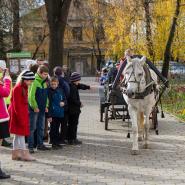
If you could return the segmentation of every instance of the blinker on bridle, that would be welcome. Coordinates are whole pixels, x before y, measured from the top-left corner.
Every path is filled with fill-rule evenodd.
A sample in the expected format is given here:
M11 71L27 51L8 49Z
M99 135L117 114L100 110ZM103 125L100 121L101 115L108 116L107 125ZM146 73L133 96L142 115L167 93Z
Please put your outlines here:
M138 91L137 93L139 93L140 87L140 81L137 81L136 77L134 72L135 70L134 66L132 64L132 71L127 81L126 80L125 78L125 82L124 86L127 87L128 85L128 83L136 83L138 88L137 87ZM133 74L134 80L130 80L132 76Z

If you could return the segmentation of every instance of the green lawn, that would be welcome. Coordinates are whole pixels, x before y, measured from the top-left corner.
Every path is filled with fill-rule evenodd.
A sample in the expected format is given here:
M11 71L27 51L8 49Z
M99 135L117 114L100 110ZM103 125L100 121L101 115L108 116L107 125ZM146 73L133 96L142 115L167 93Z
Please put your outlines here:
M177 117L185 121L185 83L182 81L171 81L171 84L169 89L167 89L167 90L163 96L162 100L164 109L169 112L176 116Z

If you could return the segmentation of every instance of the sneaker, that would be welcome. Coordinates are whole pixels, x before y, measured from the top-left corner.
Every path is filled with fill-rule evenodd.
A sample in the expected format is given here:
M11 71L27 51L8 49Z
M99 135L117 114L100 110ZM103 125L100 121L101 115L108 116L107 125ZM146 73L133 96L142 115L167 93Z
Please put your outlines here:
M81 141L77 139L73 141L75 145L79 145L82 144L82 141Z
M64 147L60 144L57 144L57 145L60 149Z
M74 140L68 140L68 144L70 145L74 145Z
M77 139L75 140L68 140L68 144L71 145L78 145L82 144L82 141L80 141Z
M6 179L10 178L10 175L5 174L1 169L0 167L0 179Z
M50 148L45 146L46 145L40 145L42 146L37 146L37 150L46 151L46 150L50 150Z
M61 148L59 145L53 144L52 143L52 148L53 150L57 150Z
M3 139L1 147L2 146L7 147L11 147L12 145L12 143L10 143L4 139Z
M61 140L59 143L62 145L67 145L69 143L65 140Z
M29 148L29 153L31 154L35 153L34 149L33 148Z

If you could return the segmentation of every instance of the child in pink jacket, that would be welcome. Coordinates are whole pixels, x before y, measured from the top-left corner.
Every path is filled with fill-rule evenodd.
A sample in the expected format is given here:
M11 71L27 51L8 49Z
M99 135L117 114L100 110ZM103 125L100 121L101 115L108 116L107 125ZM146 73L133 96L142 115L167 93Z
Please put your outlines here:
M7 109L6 102L5 104L4 98L9 96L11 88L11 79L9 75L8 70L6 69L6 65L5 61L1 60L0 61L0 75L1 73L0 82L0 143L3 141L1 140L10 136L9 133L9 125L8 127L9 115ZM10 176L5 174L0 167L0 179L3 179L10 178ZM3 74L5 70L6 70L6 72L4 76L1 74Z

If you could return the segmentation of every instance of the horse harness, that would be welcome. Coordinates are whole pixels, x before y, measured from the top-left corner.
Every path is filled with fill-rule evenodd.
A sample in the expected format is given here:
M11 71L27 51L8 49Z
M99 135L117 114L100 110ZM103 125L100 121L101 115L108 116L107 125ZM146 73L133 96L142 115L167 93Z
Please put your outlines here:
M126 81L125 77L121 83L122 88L123 86L123 93L127 95L126 90L128 82L130 82L137 83L138 85L138 92L134 93L134 97L131 99L143 99L148 95L155 91L156 91L156 85L154 81L151 76L151 74L149 69L145 64L143 67L145 73L145 77L146 83L145 90L143 92L139 92L140 86L140 81L137 81L136 76L135 78L134 69L132 65L133 70L131 74L130 75L129 79ZM129 81L131 80L130 79L133 73L134 77L134 80Z

